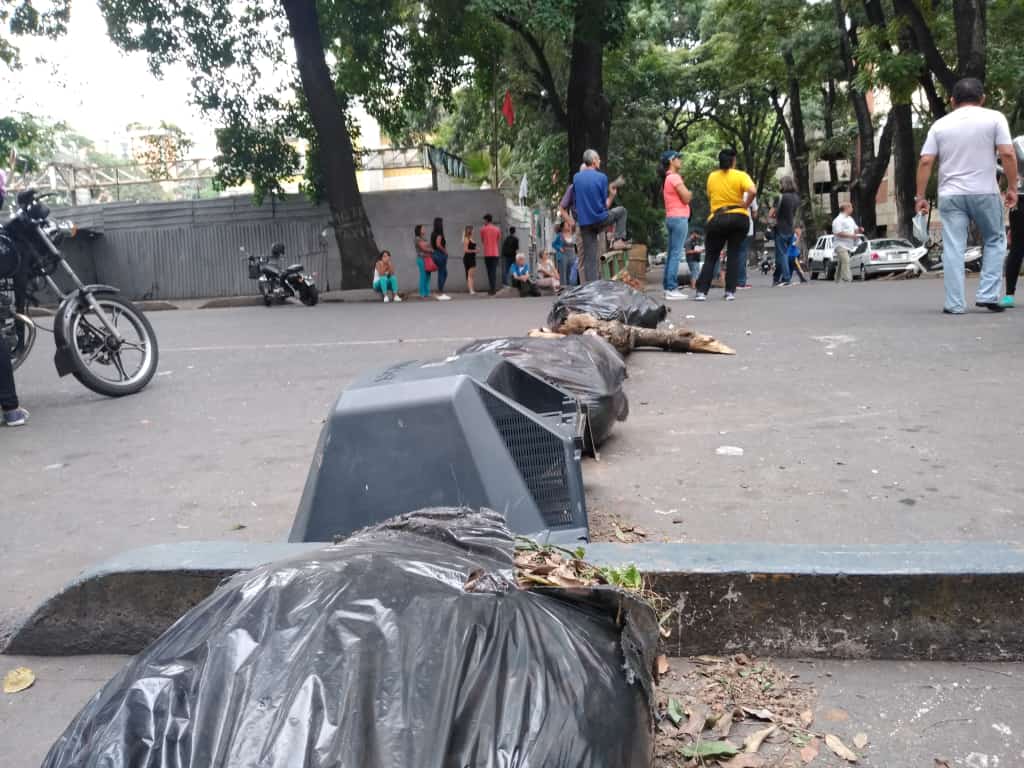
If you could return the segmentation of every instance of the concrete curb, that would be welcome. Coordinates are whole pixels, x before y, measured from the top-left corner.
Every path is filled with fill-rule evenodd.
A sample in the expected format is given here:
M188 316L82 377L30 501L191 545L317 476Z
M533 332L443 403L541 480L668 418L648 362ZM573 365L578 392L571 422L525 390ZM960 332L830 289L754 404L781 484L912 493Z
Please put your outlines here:
M666 652L677 655L747 653L783 657L807 657L984 661L1024 661L1024 548L982 543L973 544L816 548L793 545L596 544L587 547L587 559L599 565L637 564L651 589L664 596L674 612L663 623L673 631L664 643ZM40 607L11 635L5 654L60 655L138 652L235 572L324 547L320 544L198 542L154 546L128 552L87 571Z

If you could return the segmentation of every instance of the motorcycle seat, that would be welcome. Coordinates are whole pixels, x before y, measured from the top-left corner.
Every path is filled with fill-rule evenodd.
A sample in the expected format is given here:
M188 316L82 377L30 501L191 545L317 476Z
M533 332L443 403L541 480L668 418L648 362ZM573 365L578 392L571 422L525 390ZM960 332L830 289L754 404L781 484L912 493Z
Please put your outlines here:
M304 268L302 264L293 264L289 266L283 271L287 274L302 272Z
M281 274L280 270L276 267L265 264L261 265L261 271L266 274L275 276L279 276Z

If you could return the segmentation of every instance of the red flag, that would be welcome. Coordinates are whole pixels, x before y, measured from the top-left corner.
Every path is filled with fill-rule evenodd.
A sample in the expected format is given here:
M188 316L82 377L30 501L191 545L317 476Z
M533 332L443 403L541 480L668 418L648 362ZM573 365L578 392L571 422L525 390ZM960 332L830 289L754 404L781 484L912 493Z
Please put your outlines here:
M505 94L501 111L505 119L508 126L513 126L515 119L515 113L512 101L510 90L507 89Z

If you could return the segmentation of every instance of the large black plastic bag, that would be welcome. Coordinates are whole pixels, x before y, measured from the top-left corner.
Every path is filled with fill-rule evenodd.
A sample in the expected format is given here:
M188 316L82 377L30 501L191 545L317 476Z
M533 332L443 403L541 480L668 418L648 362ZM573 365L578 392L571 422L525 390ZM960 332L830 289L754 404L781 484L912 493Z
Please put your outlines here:
M43 768L400 768L650 766L653 750L650 671L658 625L649 607L616 591L584 590L558 598L514 587L511 536L497 513L428 509L397 518L328 548L235 575L131 662L89 702L49 752ZM621 630L614 621L617 611L627 617ZM463 590L472 575L477 592ZM622 599L626 607L600 603Z
M546 322L549 328L558 328L573 313L586 313L603 320L615 320L631 325L654 328L667 316L667 307L622 282L602 280L584 284L562 293L556 298Z
M559 339L517 337L475 341L459 349L456 353L496 352L533 374L573 394L583 407L587 421L585 433L586 449L592 452L604 442L610 434L615 422L627 420L629 405L623 386L628 372L622 356L603 338L590 335L574 335Z

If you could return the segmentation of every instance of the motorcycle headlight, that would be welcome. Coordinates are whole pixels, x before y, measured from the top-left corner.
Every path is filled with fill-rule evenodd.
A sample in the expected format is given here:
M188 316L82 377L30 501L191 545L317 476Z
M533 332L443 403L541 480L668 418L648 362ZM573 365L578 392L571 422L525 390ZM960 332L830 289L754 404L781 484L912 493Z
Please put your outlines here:
M78 229L76 225L70 220L61 220L57 226L59 231L66 237L74 237L77 235Z

